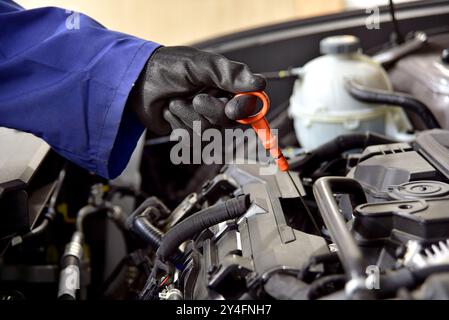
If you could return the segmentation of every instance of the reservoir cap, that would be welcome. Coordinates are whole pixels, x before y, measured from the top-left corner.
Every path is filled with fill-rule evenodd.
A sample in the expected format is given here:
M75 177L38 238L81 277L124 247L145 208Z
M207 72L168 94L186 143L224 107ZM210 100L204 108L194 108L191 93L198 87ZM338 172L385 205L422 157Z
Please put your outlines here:
M360 50L360 41L357 37L350 35L339 35L337 36L333 36L324 38L320 42L320 50L321 54L341 54L354 53Z

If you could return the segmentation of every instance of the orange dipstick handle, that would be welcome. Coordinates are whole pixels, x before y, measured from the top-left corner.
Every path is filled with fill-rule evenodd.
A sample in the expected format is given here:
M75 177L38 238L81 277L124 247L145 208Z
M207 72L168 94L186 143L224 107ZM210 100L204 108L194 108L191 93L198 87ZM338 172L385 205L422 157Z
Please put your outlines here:
M278 167L281 171L288 171L288 163L281 151L278 147L276 139L272 134L268 123L265 117L269 109L270 105L269 97L267 95L264 91L254 91L250 92L238 93L235 97L246 95L252 95L258 97L262 101L263 105L261 110L256 114L248 118L238 120L236 121L242 124L250 124L255 131L262 143L265 149L269 151L271 155L275 160Z

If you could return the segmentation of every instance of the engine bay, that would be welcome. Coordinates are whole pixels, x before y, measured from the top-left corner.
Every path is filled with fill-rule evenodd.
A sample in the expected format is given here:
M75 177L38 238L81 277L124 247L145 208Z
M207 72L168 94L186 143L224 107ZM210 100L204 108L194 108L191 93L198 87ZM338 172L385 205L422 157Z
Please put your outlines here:
M295 81L286 103L273 108L270 125L279 129L279 144L288 159L290 170L264 174L265 169L275 167L273 163L250 162L172 164L169 157L174 143L165 137L146 136L125 174L116 180L108 181L63 160L41 140L29 134L0 127L0 300L89 300L104 299L138 300L258 300L375 299L449 299L449 140L448 111L449 75L448 58L449 38L447 31L435 35L413 32L405 43L368 56L361 55L360 39L349 35L321 43L322 56L307 66L265 74L269 81ZM250 159L258 139L225 146L234 150L244 147ZM320 71L343 67L351 73L324 77ZM342 62L331 55L343 53L351 56ZM334 101L332 110L324 108L325 99ZM308 105L307 113L298 106Z

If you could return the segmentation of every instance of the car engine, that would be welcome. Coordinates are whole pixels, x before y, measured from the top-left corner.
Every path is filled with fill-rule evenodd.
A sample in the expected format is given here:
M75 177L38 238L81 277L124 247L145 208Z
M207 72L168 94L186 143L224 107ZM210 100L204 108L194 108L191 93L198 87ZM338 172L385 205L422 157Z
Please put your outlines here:
M101 233L101 219L109 218L123 231L129 253L102 286L106 289L114 279L120 285L109 294L115 298L166 299L299 299L392 298L404 292L416 298L447 298L447 277L449 253L449 216L446 209L449 201L449 131L437 129L421 132L414 142L387 143L384 137L368 133L340 136L323 146L292 161L290 173L278 171L273 175L260 175L259 165L250 164L231 164L223 166L216 175L201 186L200 191L189 194L178 206L171 210L155 197L146 198L131 215L126 218L120 207L109 202L109 193L128 193L137 198L142 196L130 189L118 188L96 180L89 192L89 203L78 211L76 218L64 217L55 214L56 199L63 198L61 179L67 179L68 168L63 168L56 182L48 187L30 189L31 199L37 191L46 194L46 208L42 208L41 225L21 236L3 237L2 283L12 288L1 293L18 299L37 290L50 290L59 284L59 298L74 298L82 294L95 294L85 288L92 286L98 262L93 254L98 250L105 250L102 236L89 234L83 223L97 225L95 233ZM2 214L7 215L6 205L19 209L26 193L17 186L9 188L2 183ZM71 267L80 271L80 293L61 284L70 274ZM44 222L55 224L73 224L71 228L52 230L52 236L43 236ZM57 248L57 244L48 245L57 238L66 238L66 247ZM29 219L15 223L16 230L26 229ZM36 261L48 262L53 259L54 265L36 265ZM327 170L335 170L345 174L329 176ZM62 253L60 265L57 260L58 248ZM361 149L358 153L345 153L356 148ZM2 234L10 232L3 223ZM87 247L91 242L94 246L88 254ZM50 249L55 251L52 259Z
M414 289L423 284L430 287L446 278L440 271L446 270L449 250L446 208L449 200L448 173L443 162L449 159L449 132L441 130L424 131L413 143L377 144L381 138L374 135L342 136L301 159L295 173L280 172L271 176L259 176L257 167L250 165L226 165L218 175L204 185L200 194L189 197L176 214L182 214L200 201L216 205L248 194L252 203L239 219L220 223L199 233L186 249L182 269L177 277L183 289L179 295L186 299L259 299L264 298L287 299L313 299L333 295L385 298L392 297L402 288ZM365 150L346 159L346 176L322 176L311 186L308 179L301 178L301 168L318 169L321 160L337 158L345 147L355 146L344 142L357 140ZM379 281L379 290L365 289L374 281ZM174 294L168 286L163 296ZM372 275L380 275L377 280Z

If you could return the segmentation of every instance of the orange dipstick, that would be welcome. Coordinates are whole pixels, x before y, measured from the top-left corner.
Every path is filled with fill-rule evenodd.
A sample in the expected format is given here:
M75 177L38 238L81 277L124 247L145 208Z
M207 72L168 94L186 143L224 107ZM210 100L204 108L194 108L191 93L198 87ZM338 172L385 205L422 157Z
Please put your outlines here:
M271 155L275 160L278 167L281 171L288 171L288 163L286 159L278 147L276 139L271 133L270 127L265 117L269 109L270 105L269 97L267 95L264 91L254 91L252 92L248 92L238 93L235 97L246 95L252 95L258 97L262 101L263 105L261 110L256 114L245 119L241 119L236 121L242 124L250 124L255 131L262 143L265 149L269 151Z

